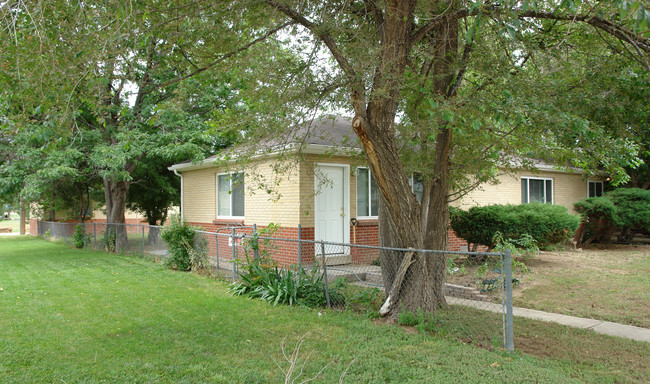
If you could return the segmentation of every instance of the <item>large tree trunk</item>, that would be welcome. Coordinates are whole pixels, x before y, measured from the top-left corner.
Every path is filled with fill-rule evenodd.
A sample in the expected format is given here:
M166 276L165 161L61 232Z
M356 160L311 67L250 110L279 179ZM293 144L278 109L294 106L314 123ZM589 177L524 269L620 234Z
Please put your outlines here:
M432 47L431 71L422 72L422 76L427 79L426 83L442 101L453 96L454 83L457 79L458 33L458 18L459 0L439 1L436 7L432 6L431 22L427 28L416 31L415 14L416 0L389 0L385 2L366 2L368 8L374 11L371 16L377 24L379 50L378 61L370 72L350 61L327 30L282 2L266 0L269 5L306 27L326 45L349 81L351 102L355 115L352 126L364 150L368 164L380 193L380 245L401 248L447 250L449 157L451 129L442 123L437 129L434 176L425 183L424 200L422 205L410 191L409 179L399 155L399 139L395 133L395 120L402 98L402 88L407 64L414 63L409 56L417 42L427 36ZM406 252L382 252L380 256L385 287L389 297L381 312L385 316L403 310L414 311L421 308L429 312L446 303L443 293L446 261L444 256ZM369 80L372 84L371 89L367 88Z
M401 200L405 206L391 209L385 194L390 192L389 188L380 189L386 199L382 201L385 208L380 214L380 245L392 247L408 247L438 250L446 250L448 245L449 212L448 207L449 181L449 165L451 129L443 122L437 132L433 178L424 182L423 201L418 203L408 186L400 182L397 172L390 170L387 182L396 185L402 185L402 193L413 197ZM382 252L381 257L382 271L388 299L380 311L383 316L394 315L400 311L415 311L420 309L431 313L439 307L445 305L444 288L446 274L446 255L438 254ZM458 55L458 20L450 20L449 24L443 24L433 30L431 41L433 48L433 92L443 100L453 97L452 85L456 79L453 69ZM381 152L375 150L378 154L380 168L395 160L383 156Z
M126 199L128 194L130 183L129 181L117 181L108 178L104 178L104 188L106 204L107 227L106 232L107 239L109 239L109 243L114 241L112 249L116 252L126 249L127 241L127 234L125 222Z

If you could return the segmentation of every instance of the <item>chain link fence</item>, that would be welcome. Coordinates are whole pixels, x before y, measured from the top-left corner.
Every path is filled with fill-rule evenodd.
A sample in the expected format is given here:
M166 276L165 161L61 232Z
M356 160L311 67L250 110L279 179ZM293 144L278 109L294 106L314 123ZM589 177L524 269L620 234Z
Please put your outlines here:
M399 313L397 321L403 325L411 325L426 331L458 338L465 342L488 348L503 347L513 351L512 304L512 286L520 283L523 272L513 267L510 253L461 252L403 249L277 237L277 233L260 231L254 226L224 227L214 232L196 231L191 252L194 264L223 278L237 281L250 272L250 265L263 265L289 275L292 279L305 278L319 281L325 294L324 305L335 308L366 309L373 315L386 302L387 292L400 296L401 302L407 302L414 297L418 300L434 300L437 304L434 311L411 312L393 308ZM112 252L133 253L160 262L170 256L167 246L160 236L162 227L136 224L74 223L45 222L39 221L38 235L72 244L81 237L85 247ZM432 274L442 269L437 288L427 285L437 277ZM401 288L394 291L388 281L401 281ZM442 293L436 297L430 292L439 291L442 286ZM382 266L380 259L391 265Z

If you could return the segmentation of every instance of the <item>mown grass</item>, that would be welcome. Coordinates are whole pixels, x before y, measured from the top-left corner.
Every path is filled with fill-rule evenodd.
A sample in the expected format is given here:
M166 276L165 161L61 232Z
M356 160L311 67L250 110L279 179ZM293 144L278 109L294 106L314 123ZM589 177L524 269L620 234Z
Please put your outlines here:
M19 233L20 229L20 220L15 218L7 220L0 220L0 227L8 227L12 228L12 233ZM29 232L29 221L27 221L26 226L26 231Z
M280 349L284 340L287 352L291 352L295 343L304 338L299 358L305 362L303 378L311 377L327 366L315 383L333 383L345 372L344 383L527 382L547 383L632 381L648 376L648 368L634 368L634 373L612 370L611 364L596 359L584 364L575 364L573 357L542 358L481 349L459 343L448 338L408 333L396 326L381 326L349 313L286 307L273 307L265 303L227 294L227 283L194 274L175 272L137 258L73 249L36 238L0 238L0 317L0 383L99 383L275 383L284 381L282 370L289 366ZM645 359L650 351L641 344L625 343L639 360ZM598 336L607 347L613 355L619 347L618 339ZM540 326L540 338L548 337Z

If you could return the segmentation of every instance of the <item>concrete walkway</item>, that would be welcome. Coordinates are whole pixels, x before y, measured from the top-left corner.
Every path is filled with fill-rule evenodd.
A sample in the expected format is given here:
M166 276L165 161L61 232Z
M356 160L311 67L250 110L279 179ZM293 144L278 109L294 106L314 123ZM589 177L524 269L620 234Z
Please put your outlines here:
M527 318L542 321L551 322L575 328L590 329L598 333L613 336L621 337L637 341L650 342L650 329L611 322L552 313L530 309L515 307L513 309L513 316ZM501 313L503 309L502 305L471 300L452 298L447 298L449 303L454 304L468 306L493 312Z
M601 334L626 338L638 341L650 342L650 329L611 322L577 317L523 308L513 307L513 315L519 317L523 317L531 319L556 323L576 328L589 329Z

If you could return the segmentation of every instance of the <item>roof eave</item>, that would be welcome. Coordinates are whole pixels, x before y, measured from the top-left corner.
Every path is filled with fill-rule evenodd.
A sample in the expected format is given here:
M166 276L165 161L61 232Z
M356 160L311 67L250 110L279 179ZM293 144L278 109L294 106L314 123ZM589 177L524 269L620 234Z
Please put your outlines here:
M343 147L327 145L311 144L306 144L302 149L298 143L291 143L289 144L277 147L268 152L259 152L252 155L250 159L258 159L268 157L275 157L281 154L294 153L300 152L305 154L326 155L350 156L353 154L358 154L362 152L359 148L351 147ZM223 156L210 158L211 160L205 159L195 163L178 163L167 168L171 171L176 171L180 172L211 168L217 166L216 162L221 161L234 162L239 156L232 156L228 159Z

